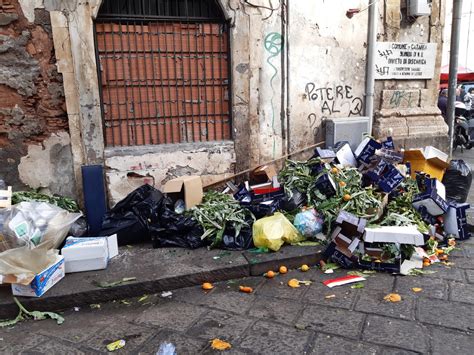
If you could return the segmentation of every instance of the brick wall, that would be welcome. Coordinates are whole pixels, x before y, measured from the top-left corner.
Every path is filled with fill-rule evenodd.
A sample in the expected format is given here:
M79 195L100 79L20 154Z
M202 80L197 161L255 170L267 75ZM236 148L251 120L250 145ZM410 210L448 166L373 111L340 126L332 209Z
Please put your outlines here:
M20 6L17 0L0 0L0 162L0 177L13 186L21 186L18 174L18 166L21 157L26 155L28 144L38 144L55 132L68 130L68 126L62 81L62 77L56 69L49 13L43 9L35 9L34 23L29 22L23 14Z

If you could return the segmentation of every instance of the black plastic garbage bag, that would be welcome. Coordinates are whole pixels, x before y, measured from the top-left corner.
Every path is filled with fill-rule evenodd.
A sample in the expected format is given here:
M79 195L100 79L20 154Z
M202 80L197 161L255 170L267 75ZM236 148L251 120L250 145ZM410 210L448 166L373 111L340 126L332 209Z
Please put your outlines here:
M446 171L442 181L446 188L446 196L447 200L452 200L457 202L462 203L466 202L468 196L472 181L472 173L469 165L462 160L452 160L449 167Z
M124 245L143 242L151 240L150 226L158 223L163 210L165 197L160 191L149 185L143 185L132 192L124 199L115 205L104 217L101 230L99 235L111 235L117 233L118 245Z
M160 223L155 225L150 226L152 238L152 244L154 248L167 247L178 247L194 249L207 245L207 240L201 240L201 236L204 232L202 228L194 218L185 216L177 213L173 210L170 201L166 201L160 217Z
M253 240L252 230L252 226L242 228L238 236L236 238L234 229L226 229L226 230L223 236L221 248L223 249L236 251L241 250L246 250L254 247Z

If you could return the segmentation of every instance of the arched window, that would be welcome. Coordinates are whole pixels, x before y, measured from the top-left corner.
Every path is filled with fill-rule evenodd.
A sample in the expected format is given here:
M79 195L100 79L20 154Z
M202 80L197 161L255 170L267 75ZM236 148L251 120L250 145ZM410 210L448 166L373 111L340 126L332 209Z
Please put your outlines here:
M104 0L95 23L97 57L105 140L107 147L196 142L231 140L229 28L222 10L216 0Z

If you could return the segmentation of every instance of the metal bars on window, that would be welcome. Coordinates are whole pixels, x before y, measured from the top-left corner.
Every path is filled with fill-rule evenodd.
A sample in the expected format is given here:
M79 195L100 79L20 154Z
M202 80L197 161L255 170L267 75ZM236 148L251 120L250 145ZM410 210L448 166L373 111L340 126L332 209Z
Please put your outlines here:
M193 21L189 20L131 19L104 17L99 16L95 24L97 57L99 72L105 140L107 146L123 146L193 142L216 141L231 139L231 126L229 94L229 39L228 26L225 21L212 19ZM178 2L187 5L196 6L200 0ZM151 1L140 1L145 5Z

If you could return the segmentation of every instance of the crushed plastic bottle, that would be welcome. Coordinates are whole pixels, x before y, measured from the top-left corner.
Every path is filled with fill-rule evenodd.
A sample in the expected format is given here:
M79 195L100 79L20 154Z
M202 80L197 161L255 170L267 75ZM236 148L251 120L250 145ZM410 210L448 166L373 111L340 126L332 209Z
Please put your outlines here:
M176 348L174 344L166 342L162 342L164 343L161 343L159 349L156 354L157 355L177 355Z

